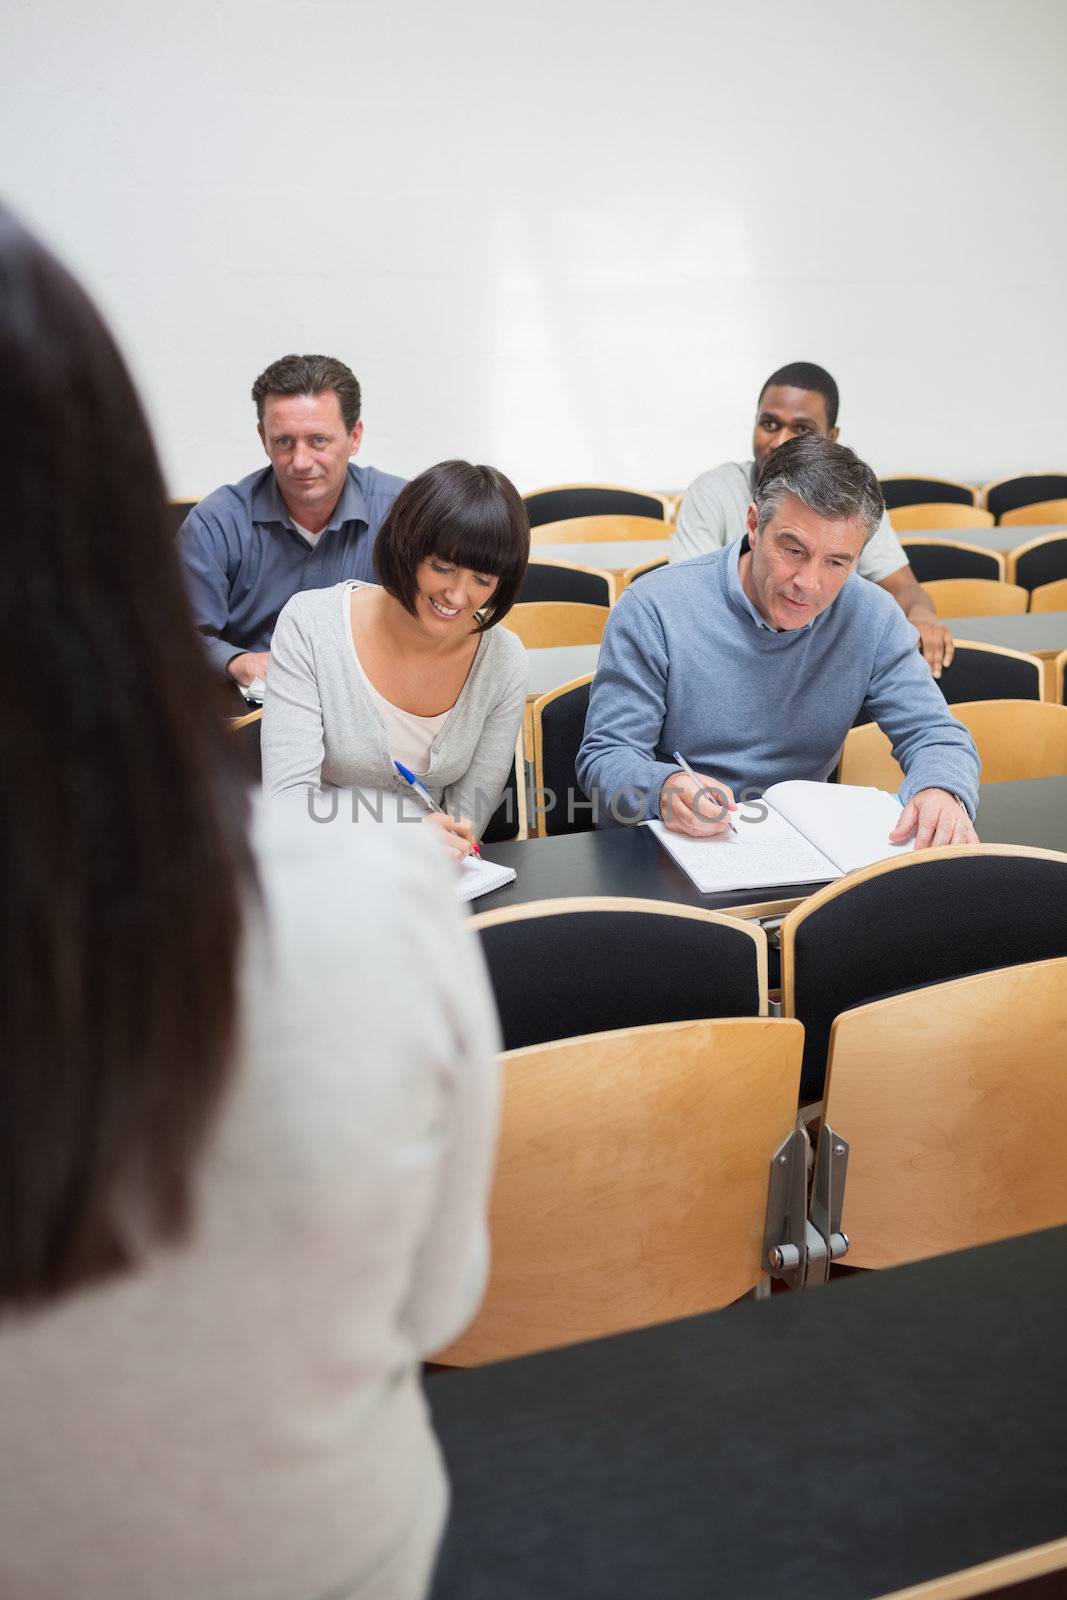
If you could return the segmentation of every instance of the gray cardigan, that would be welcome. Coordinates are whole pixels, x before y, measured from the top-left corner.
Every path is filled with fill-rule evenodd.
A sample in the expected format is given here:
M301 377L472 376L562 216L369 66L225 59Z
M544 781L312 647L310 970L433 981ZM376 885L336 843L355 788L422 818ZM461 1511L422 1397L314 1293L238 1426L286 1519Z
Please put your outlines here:
M355 584L351 583L296 594L281 611L273 637L262 724L263 785L268 797L302 786L404 791L385 743L385 725L366 688L353 647L347 598ZM470 672L453 709L432 744L430 769L421 781L449 814L470 818L480 833L497 807L508 775L523 714L528 674L526 651L517 636L498 626L482 635Z

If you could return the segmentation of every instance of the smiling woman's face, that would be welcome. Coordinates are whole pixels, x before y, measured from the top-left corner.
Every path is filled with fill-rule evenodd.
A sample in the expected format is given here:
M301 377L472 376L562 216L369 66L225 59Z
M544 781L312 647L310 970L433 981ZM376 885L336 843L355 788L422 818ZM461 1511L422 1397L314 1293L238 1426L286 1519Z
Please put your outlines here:
M416 591L415 614L422 623L437 633L450 629L466 632L474 624L475 613L489 601L496 590L499 579L488 574L477 573L436 556L431 556L420 562L416 570Z

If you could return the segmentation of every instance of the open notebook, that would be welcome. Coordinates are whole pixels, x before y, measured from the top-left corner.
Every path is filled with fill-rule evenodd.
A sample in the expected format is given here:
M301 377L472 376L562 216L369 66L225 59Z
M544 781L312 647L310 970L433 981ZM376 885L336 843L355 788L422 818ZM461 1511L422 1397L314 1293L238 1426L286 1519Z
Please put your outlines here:
M516 880L516 873L514 869L496 864L469 854L460 865L457 893L461 900L468 901L502 887Z
M755 819L753 802L741 806L730 816L738 831L699 841L669 830L659 821L650 824L660 841L703 893L830 881L877 860L911 852L914 840L892 846L887 839L899 818L902 806L896 796L878 789L798 780L772 785L757 804L766 808L766 817Z

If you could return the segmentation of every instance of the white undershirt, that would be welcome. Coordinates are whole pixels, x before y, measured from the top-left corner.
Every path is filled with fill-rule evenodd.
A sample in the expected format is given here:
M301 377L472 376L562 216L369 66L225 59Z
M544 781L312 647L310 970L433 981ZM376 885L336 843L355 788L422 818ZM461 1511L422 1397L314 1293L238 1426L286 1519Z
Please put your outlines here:
M292 519L294 528L308 544L311 548L315 547L320 537L323 530L313 533Z
M399 761L419 777L429 772L432 744L454 708L450 707L440 714L423 716L399 708L386 699L371 683L361 663L353 639L352 644L354 661L372 700L380 711L386 726L386 744L392 758ZM346 586L342 596L346 626L351 640L350 604L351 588Z

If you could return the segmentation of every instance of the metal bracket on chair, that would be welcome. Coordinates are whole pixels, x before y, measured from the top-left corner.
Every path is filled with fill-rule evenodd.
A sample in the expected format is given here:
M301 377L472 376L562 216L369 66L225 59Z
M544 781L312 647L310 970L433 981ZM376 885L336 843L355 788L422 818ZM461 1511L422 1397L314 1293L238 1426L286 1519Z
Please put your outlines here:
M816 1236L817 1244L809 1250L809 1270L805 1283L822 1283L828 1279L830 1262L844 1256L849 1248L849 1239L841 1229L844 1194L849 1152L849 1144L823 1121L818 1138L811 1189L809 1230Z
M773 1277L780 1278L793 1288L802 1288L806 1277L810 1227L807 1222L807 1166L810 1144L804 1131L795 1127L774 1153L771 1162L763 1250L767 1272Z

